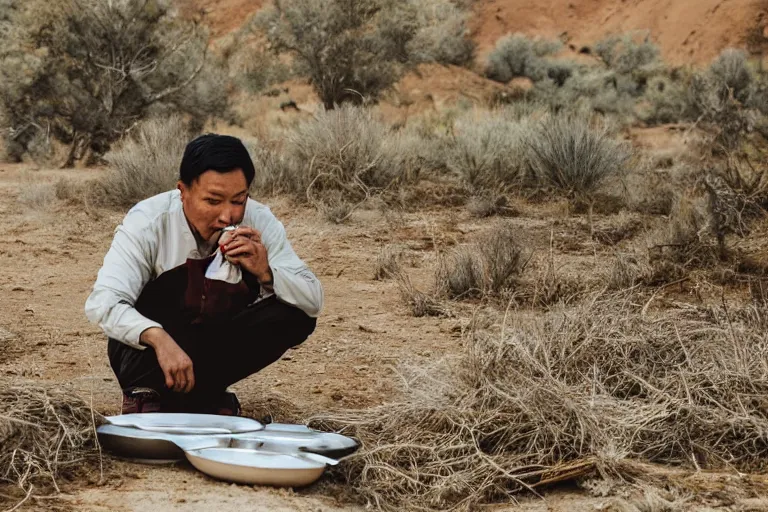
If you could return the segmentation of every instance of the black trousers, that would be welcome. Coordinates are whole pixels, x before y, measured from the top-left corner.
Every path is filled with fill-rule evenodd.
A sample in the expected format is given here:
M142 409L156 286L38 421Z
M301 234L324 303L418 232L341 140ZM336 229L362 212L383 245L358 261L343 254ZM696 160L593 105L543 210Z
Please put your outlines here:
M153 349L138 350L114 339L108 339L108 355L111 366L123 390L139 387L147 387L158 391L165 400L193 400L199 397L220 394L229 386L257 372L276 361L289 349L303 343L315 329L316 321L297 308L281 302L273 296L246 308L224 324L218 325L163 325L165 329L193 361L195 388L187 395L170 391L165 384L165 378Z

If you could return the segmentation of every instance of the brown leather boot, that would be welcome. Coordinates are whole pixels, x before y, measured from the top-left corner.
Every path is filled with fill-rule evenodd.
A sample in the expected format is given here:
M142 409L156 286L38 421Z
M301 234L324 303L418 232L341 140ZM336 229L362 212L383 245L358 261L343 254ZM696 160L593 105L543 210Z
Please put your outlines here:
M160 396L158 392L150 388L132 388L123 391L122 414L157 412L162 412Z

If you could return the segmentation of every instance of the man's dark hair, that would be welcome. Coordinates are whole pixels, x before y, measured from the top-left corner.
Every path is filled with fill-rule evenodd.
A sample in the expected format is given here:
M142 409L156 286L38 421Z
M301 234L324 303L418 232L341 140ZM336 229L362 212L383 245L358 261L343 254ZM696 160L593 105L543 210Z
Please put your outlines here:
M206 134L196 138L187 144L180 166L180 179L184 184L189 185L206 171L211 170L222 173L230 172L236 169L242 169L248 185L252 184L255 174L254 165L247 150L240 139L228 135Z

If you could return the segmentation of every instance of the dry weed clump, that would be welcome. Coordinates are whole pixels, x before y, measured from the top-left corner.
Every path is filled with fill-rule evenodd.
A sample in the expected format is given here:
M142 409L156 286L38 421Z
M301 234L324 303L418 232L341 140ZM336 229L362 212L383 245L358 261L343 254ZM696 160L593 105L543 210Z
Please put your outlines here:
M768 343L766 332L728 321L726 315L685 315L673 310L650 317L635 294L595 295L576 308L555 312L534 321L508 315L499 334L476 331L467 336L465 353L427 368L407 368L403 375L404 388L401 400L368 410L340 412L318 416L312 422L358 438L362 447L334 472L336 478L350 487L357 499L384 510L473 510L484 504L510 500L513 495L599 470L603 474L623 474L626 459L708 468L734 468L744 472L765 470L768 453L768 416L763 399L768 391L768 370L764 356Z
M425 293L414 286L408 274L404 272L398 272L395 276L402 297L404 301L408 306L413 316L418 317L432 316L437 317L448 317L452 316L451 310L434 294Z
M378 253L374 268L374 280L383 280L395 277L401 272L402 258L402 248L394 245L387 245Z
M54 206L57 198L55 184L51 183L33 183L29 182L24 184L19 193L17 199L24 206L33 210L44 211L49 209Z
M32 495L45 493L51 490L59 491L59 481L78 475L87 476L103 468L95 430L96 426L101 423L101 416L80 399L61 391L35 384L15 384L0 380L0 492L0 502L17 499L11 493L20 494L20 499L27 499Z
M528 129L528 120L513 120L497 113L484 112L463 116L456 121L453 135L446 146L444 155L446 168L464 181L470 187L477 190L497 189L503 187L520 186L524 181L527 162L525 139Z
M509 225L497 225L473 244L452 251L442 258L435 275L436 288L439 294L454 299L461 299L475 297L494 296L498 297L513 294L519 283L519 279L528 261L525 257L523 247L517 242L516 229Z
M712 225L711 216L704 199L686 194L679 199L667 223L651 235L649 245L649 262L651 266L651 273L646 279L646 284L663 284L683 278L690 269L713 267L723 255L712 234Z
M129 207L146 198L175 188L179 175L179 165L186 146L191 137L183 120L179 115L168 118L154 118L140 124L131 137L124 140L104 157L109 167L108 172L103 178L93 182L87 194L87 201L94 205L120 207Z
M405 166L399 165L407 155L400 154L398 144L392 142L394 135L388 127L374 118L369 109L348 106L319 113L316 118L304 122L286 134L287 141L281 149L284 159L279 174L263 178L262 186L285 192L315 203L331 195L355 204L361 202L386 189L391 188L407 178Z
M509 205L507 197L501 194L491 193L479 195L471 197L467 203L467 209L472 216L478 218L485 218L497 215L516 216L520 213L516 207Z
M626 175L633 154L628 144L615 140L607 123L600 121L591 124L588 118L568 113L546 117L526 140L529 151L529 160L536 175L542 185L552 187L578 199L587 199L611 178Z

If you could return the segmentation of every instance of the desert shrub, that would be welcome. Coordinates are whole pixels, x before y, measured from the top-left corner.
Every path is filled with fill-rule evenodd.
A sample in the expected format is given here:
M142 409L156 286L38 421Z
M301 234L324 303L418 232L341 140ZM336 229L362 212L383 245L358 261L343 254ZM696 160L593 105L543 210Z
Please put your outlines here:
M398 164L409 155L399 154L397 141L393 141L394 134L367 109L346 105L336 110L320 112L314 119L305 121L284 135L285 140L280 150L284 156L279 165L272 165L273 173L264 172L259 184L267 189L283 191L312 202L326 197L355 202L359 202L387 188L396 186L400 179L405 179L406 169Z
M540 39L531 39L521 34L513 34L505 36L498 40L493 51L489 55L485 73L487 77L493 80L506 83L516 77L527 77L537 82L547 77L548 63L545 58L557 52L562 45L558 42Z
M514 292L527 262L522 246L517 243L516 229L509 225L499 225L470 245L451 251L441 259L435 277L437 293L456 299L486 296L505 296Z
M260 18L257 14L247 22L239 29L219 39L213 46L213 50L220 54L222 59L227 65L227 71L231 79L239 89L254 93L264 92L274 85L286 81L295 76L296 72L290 60L279 54L276 50L265 45L265 35L261 32Z
M692 99L688 85L689 80L673 80L666 76L661 75L653 78L649 81L644 98L647 103L646 110L640 114L640 118L648 124L658 124L673 123L690 120L696 116L692 109Z
M529 322L519 315L508 315L501 332L475 331L467 334L465 352L426 368L403 367L403 389L400 398L372 409L330 413L315 417L311 423L358 438L362 448L331 472L334 479L353 489L355 498L383 510L472 510L487 503L508 502L511 494L522 493L583 474L620 475L636 467L627 463L629 459L705 468L737 468L742 471L763 471L768 444L763 433L768 427L762 402L753 398L768 392L768 374L762 360L767 340L764 330L738 328L725 314L685 316L679 309L654 315L651 322L643 315L643 299L627 294L597 294L581 306Z
M315 206L325 219L334 224L341 224L347 221L356 209L356 205L345 199L341 192L337 192L328 195L318 200Z
M444 149L445 167L458 176L471 187L482 190L518 185L525 179L526 163L526 150L524 140L528 124L525 120L517 122L506 119L502 113L471 113L460 118L456 121L453 135Z
M484 290L484 280L482 262L476 247L464 247L451 251L441 259L436 275L437 290L451 298L458 299L481 296Z
M399 272L394 276L398 285L402 299L407 305L411 314L415 317L423 317L427 316L438 317L447 317L452 316L450 309L434 294L425 293L414 286L408 274L404 272Z
M658 47L646 38L640 44L636 40L636 35L630 34L609 36L595 44L595 52L603 61L609 67L621 74L630 74L656 62L660 53Z
M291 66L281 61L277 55L269 51L260 48L248 54L248 57L241 70L237 75L243 88L253 93L258 93L264 91L275 84L287 81L293 77L295 72Z
M537 177L542 185L551 186L573 197L588 198L610 178L621 176L628 172L632 153L628 145L613 138L607 124L602 121L596 122L592 127L586 118L567 114L549 116L543 120L526 140L529 151L529 161Z
M740 50L726 49L716 58L705 72L697 73L692 77L689 87L692 105L691 118L698 120L700 125L713 133L714 148L731 151L740 145L745 135L751 132L759 122L761 100L755 93L763 90L749 67L746 54Z
M11 121L11 140L25 150L37 134L44 131L71 148L64 164L69 165L82 158L92 159L105 153L112 142L118 139L153 108L156 112L161 104L174 104L174 109L185 109L197 117L220 114L225 97L217 84L201 91L188 88L198 76L205 63L207 34L201 25L184 22L173 14L168 1L158 0L149 2L84 0L70 0L52 3L33 0L14 21L15 31L0 55L0 99Z
M473 62L475 45L469 35L469 30L467 26L468 13L450 0L437 0L427 1L411 0L412 4L416 6L414 21L418 27L410 40L406 42L405 51L409 61L413 63L432 62L464 66ZM391 22L402 23L406 21L388 18Z
M709 68L709 74L720 93L723 98L727 97L731 93L733 97L743 103L747 102L751 94L751 87L753 83L753 77L748 65L747 55L745 51L731 48L724 50L711 64Z
M188 127L180 117L177 116L165 119L152 119L142 122L136 129L105 156L108 166L106 175L93 183L87 199L94 204L118 207L128 207L143 199L175 188L179 178L179 165L186 146L191 137Z
M617 254L614 258L608 270L603 277L604 283L607 289L613 291L618 291L630 288L641 282L646 273L646 269L642 266L640 261L634 255L621 254Z
M381 35L379 21L386 18L387 14L380 12L384 3L377 0L294 0L289 2L277 0L274 5L261 13L257 24L265 29L270 42L275 50L289 52L294 57L298 72L309 76L314 88L327 110L345 102L361 103L367 98L376 99L379 94L391 86L398 77L398 55L392 51L393 46L382 43L387 40ZM412 37L413 31L408 31L403 37Z
M55 185L51 183L35 183L29 182L22 185L22 187L17 198L22 205L33 210L43 211L48 209L55 204L57 198Z

